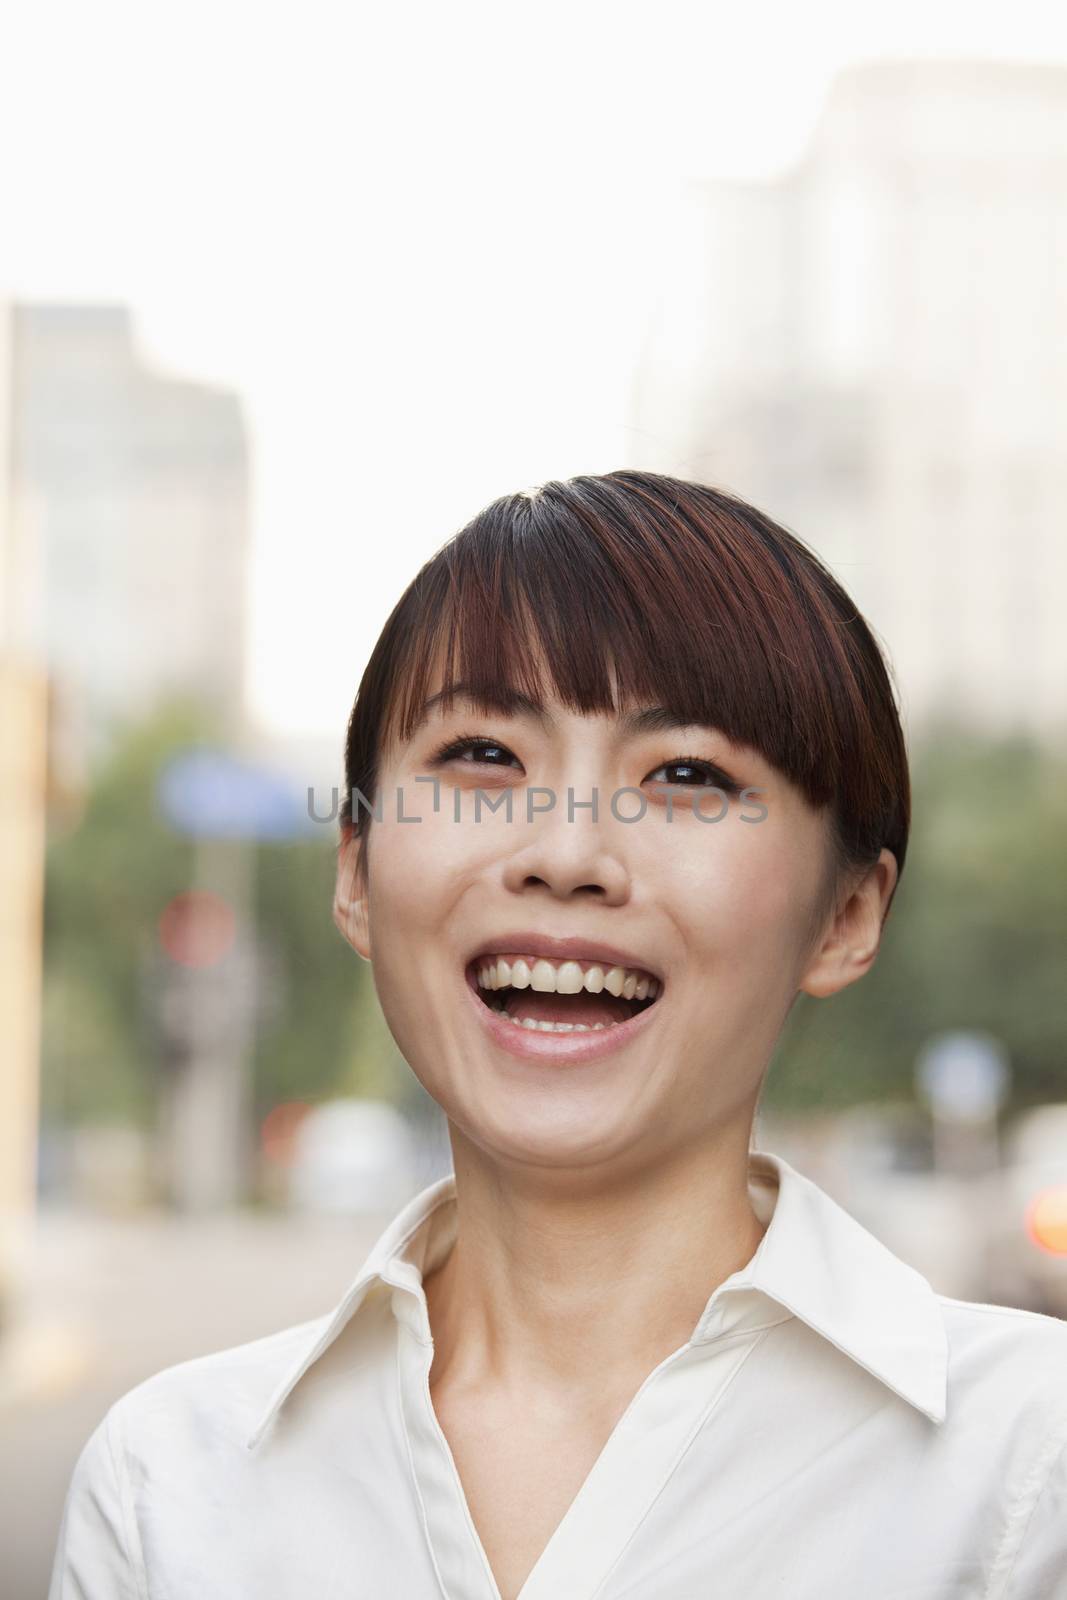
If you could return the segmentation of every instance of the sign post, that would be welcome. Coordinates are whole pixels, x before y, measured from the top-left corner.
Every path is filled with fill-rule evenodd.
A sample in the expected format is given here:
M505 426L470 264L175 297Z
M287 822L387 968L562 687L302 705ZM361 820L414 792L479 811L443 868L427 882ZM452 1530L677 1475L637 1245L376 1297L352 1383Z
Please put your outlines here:
M182 1210L204 1212L239 1203L248 1192L252 1156L251 1056L265 970L254 928L253 848L257 841L310 837L314 825L286 777L221 751L203 748L181 753L167 764L157 785L157 803L170 827L195 840L195 864L190 894L179 898L192 908L156 961L153 1005L157 1031L168 1070L163 1099L163 1126L170 1195ZM210 921L228 918L229 935L220 940ZM197 932L197 914L207 919Z
M933 1119L935 1166L938 1172L977 1176L995 1169L999 1163L997 1117L1011 1084L1008 1056L1001 1042L989 1033L953 1029L933 1035L920 1051L915 1068L917 1088L929 1107Z

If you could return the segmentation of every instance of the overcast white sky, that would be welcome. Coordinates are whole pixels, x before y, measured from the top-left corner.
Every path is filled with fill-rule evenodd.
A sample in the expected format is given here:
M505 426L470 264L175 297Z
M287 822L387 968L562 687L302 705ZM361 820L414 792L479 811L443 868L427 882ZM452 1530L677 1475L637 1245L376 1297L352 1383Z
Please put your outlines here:
M972 56L1067 61L1067 10L1032 0L1002 6L896 0L891 8L828 0L797 4L563 3L263 4L27 0L5 24L0 64L0 296L121 300L134 308L146 354L172 370L237 386L244 397L256 456L249 691L254 716L272 731L339 736L364 663L387 613L420 563L480 506L501 493L550 478L623 465L626 391L681 185L691 176L772 176L799 158L833 74L848 62L882 56Z

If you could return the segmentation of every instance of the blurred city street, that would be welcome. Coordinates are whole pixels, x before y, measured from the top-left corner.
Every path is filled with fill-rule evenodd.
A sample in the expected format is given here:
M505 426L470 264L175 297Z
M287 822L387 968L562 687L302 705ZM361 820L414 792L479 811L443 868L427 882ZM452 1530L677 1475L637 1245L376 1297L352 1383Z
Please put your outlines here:
M328 1310L354 1276L387 1217L329 1218L247 1212L189 1220L165 1213L113 1219L45 1211L39 1219L27 1295L7 1368L0 1375L0 1547L4 1552L3 1600L44 1600L66 1487L79 1451L110 1404L132 1386L168 1365L263 1336Z

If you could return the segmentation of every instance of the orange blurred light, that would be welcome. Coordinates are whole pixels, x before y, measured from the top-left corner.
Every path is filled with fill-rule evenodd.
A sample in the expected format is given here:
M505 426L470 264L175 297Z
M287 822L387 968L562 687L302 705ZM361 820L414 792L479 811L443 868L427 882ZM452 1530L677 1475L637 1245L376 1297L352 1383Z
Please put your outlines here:
M305 1102L282 1102L273 1107L263 1120L260 1133L263 1155L271 1161L286 1162L292 1158L294 1136L297 1128L311 1107Z
M221 897L208 891L188 891L175 896L164 909L159 919L158 932L162 948L171 959L189 967L201 968L213 965L224 957L233 945L236 929L236 920L232 907Z
M1067 1255L1067 1184L1041 1190L1031 1201L1027 1209L1026 1224L1029 1236L1040 1248L1052 1254Z

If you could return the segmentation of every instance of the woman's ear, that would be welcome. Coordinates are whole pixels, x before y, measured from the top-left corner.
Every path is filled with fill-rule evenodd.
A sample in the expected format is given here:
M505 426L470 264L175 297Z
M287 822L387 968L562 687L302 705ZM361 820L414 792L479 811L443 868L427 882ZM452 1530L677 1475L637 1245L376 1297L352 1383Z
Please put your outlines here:
M339 849L333 908L333 920L345 939L362 959L369 961L371 957L369 913L364 847L365 841L360 839L352 829L347 829Z
M872 966L878 951L886 911L897 881L898 871L895 855L883 847L878 859L853 888L846 902L837 913L807 966L798 987L800 991L821 998L834 994L864 975Z

